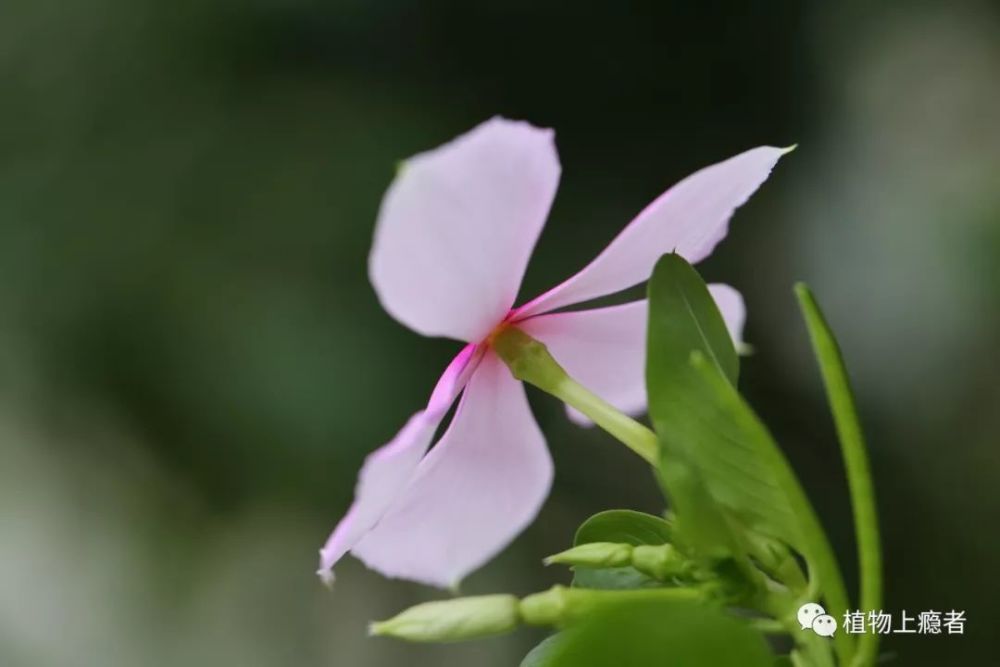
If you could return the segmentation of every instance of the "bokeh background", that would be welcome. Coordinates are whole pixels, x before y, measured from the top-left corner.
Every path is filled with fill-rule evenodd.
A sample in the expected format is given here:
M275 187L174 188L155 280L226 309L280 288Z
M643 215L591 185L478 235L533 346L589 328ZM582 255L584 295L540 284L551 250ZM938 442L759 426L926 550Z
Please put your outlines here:
M464 646L413 646L365 638L366 622L442 594L411 584L387 581L348 560L331 595L313 577L317 549L351 499L356 471L366 452L385 441L422 402L456 345L412 335L381 311L365 275L376 208L400 158L431 148L497 113L556 128L564 181L525 282L526 297L580 269L647 201L688 172L757 144L801 144L735 220L728 241L701 267L707 278L737 285L749 301L748 339L757 351L745 364L743 387L800 471L854 582L852 527L839 455L817 374L789 288L798 278L811 282L839 334L854 375L872 448L887 559L887 611L967 610L966 636L888 637L884 649L901 665L996 664L1000 486L1000 11L985 2L525 2L494 3L334 0L4 0L0 15L0 663L9 667L232 666L513 666L541 634L534 631ZM605 436L569 425L553 400L531 393L557 462L556 487L539 520L496 561L467 580L464 592L531 592L566 579L566 572L543 569L540 558L567 545L579 521L605 507L663 509L647 470Z

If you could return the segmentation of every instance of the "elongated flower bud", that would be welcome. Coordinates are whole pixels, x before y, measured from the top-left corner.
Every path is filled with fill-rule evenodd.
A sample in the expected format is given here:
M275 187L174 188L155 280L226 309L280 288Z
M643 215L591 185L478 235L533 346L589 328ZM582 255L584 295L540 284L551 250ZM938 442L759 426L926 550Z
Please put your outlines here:
M598 590L578 588L569 588L557 585L547 591L530 595L520 601L520 614L524 624L561 627L574 622L607 606L605 605L653 599L672 599L697 600L704 599L704 594L700 590L689 588L658 588L615 590Z
M596 568L633 567L640 572L659 581L668 581L675 577L690 575L694 566L671 544L655 545L640 545L636 546L620 543L597 542L580 545L545 559L546 564L560 564Z
M661 545L648 545L636 546L633 550L631 564L639 571L659 581L666 581L674 577L689 574L693 566L673 545L665 544Z
M563 627L602 609L605 605L652 599L675 599L694 600L705 599L705 594L697 589L685 588L663 588L620 590L598 590L571 588L557 585L547 591L527 596L521 600L511 595L490 595L431 602L417 605L388 620L370 624L370 634L418 642L453 642L486 637L511 631L522 623L542 626Z
M577 546L549 557L544 560L546 565L557 564L598 568L625 567L632 564L633 552L633 545L605 542L595 542Z
M519 601L516 596L500 594L436 601L417 605L388 620L371 624L369 631L371 635L387 636L418 642L451 642L485 637L504 633L515 629L520 622Z

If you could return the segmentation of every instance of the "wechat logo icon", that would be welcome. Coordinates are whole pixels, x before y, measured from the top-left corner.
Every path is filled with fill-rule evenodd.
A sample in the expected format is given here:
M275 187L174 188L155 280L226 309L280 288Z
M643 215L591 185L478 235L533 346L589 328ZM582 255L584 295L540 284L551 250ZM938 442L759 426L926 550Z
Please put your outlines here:
M827 614L825 610L821 605L812 602L801 605L797 613L797 619L800 625L803 630L809 629L821 636L828 637L832 637L835 633L837 629L837 622L833 617Z

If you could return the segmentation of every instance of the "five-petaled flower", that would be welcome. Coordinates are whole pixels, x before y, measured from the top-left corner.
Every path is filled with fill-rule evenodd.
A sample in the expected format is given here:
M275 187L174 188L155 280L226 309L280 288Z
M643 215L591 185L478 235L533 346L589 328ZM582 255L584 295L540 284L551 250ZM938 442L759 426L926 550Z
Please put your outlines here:
M500 327L515 326L542 342L572 377L623 412L641 413L646 405L643 375L646 310L645 301L572 312L554 311L626 289L647 280L658 257L674 250L693 264L709 255L726 233L730 217L765 180L785 149L758 147L696 172L651 202L584 270L523 306L512 308L530 255L549 212L561 173L552 131L495 117L439 148L408 159L382 201L369 262L370 278L384 308L401 323L424 336L443 336L468 343L441 376L426 407L412 417L394 439L368 456L360 473L354 502L321 551L320 576L331 582L333 565L349 550L371 568L387 575L444 587L453 586L507 545L536 515L548 493L554 471L545 441L532 415L523 388L490 347L490 338ZM710 287L734 338L739 339L744 317L742 297L727 285ZM462 396L450 425L432 449L432 438L458 394Z

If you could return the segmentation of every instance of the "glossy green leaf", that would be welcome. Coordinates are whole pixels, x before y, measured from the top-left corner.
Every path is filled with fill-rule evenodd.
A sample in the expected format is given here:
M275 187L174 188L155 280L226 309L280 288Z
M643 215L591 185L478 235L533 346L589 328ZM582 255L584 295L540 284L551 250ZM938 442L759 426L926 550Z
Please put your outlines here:
M691 601L650 599L623 605L613 605L590 615L581 622L565 630L544 663L545 667L652 667L660 665L730 667L771 667L774 659L763 637L744 623L713 606Z
M574 545L597 542L627 543L633 545L658 545L668 543L671 539L671 528L669 523L662 518L640 512L628 510L609 510L592 516L581 525L575 536ZM599 569L582 567L575 567L573 585L582 588L617 590L660 586L658 582L630 567L606 568Z

